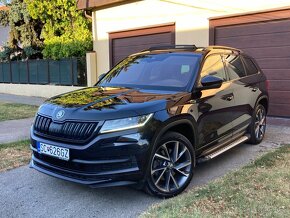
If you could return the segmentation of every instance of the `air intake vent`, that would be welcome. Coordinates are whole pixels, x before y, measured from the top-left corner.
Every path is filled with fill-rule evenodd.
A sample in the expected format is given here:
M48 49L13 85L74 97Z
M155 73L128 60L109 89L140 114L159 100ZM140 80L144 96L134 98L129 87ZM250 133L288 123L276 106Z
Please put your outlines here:
M89 140L95 131L98 124L99 123L93 122L79 122L69 121L62 123L53 122L51 118L49 118L39 115L37 115L34 125L34 132L39 135L50 138L53 138L64 141L71 141L79 143Z

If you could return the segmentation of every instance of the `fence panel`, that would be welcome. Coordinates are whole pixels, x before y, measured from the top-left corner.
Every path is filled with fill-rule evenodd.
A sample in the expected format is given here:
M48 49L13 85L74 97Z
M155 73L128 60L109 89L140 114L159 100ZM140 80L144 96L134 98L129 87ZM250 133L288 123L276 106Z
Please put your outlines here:
M28 73L28 63L26 62L19 62L19 69L18 67L19 73L19 82L22 83L27 83L29 82Z
M69 84L73 84L73 70L72 61L70 60L61 60L59 63L60 80L60 84L69 85Z
M1 64L2 66L3 78L3 82L7 83L10 82L11 82L10 63L5 63Z
M75 84L80 84L80 85L82 84L78 83L78 61L77 59L73 59L72 62L72 84L77 85Z
M38 84L38 63L35 61L28 61L29 73L29 79L31 84Z
M49 79L51 84L55 84L58 85L60 80L59 64L59 61L49 61L49 73L50 71L49 75L50 75Z
M45 60L38 60L37 64L38 68L38 75L37 73L38 79L38 84L48 84L50 83L49 78L49 61Z
M11 62L11 66L12 78L12 83L19 83L19 62L17 61L13 62Z
M51 60L37 60L19 61L15 61L7 63L0 63L0 83L13 83L44 84L67 85L86 86L86 58L71 58L73 59Z
M4 66L0 65L0 83L3 83L4 81L3 67Z

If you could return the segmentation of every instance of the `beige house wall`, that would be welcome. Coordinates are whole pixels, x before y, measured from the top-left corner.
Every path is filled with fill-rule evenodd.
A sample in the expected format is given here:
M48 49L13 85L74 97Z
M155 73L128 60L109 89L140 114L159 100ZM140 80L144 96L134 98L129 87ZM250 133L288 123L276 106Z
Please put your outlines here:
M109 33L119 31L166 24L171 23L175 23L176 30L176 44L196 44L200 46L207 46L209 33L208 28L208 20L206 15L193 8L181 6L165 2L158 1L154 2L150 1L143 1L97 11L93 13L93 19L97 22L94 22L95 35L94 42L94 48L97 52L97 69L98 75L109 70Z
M195 1L183 0L145 0L137 2L94 11L93 14L93 26L94 50L97 51L97 74L99 75L108 71L109 69L109 33L151 26L161 25L171 23L175 23L176 39L176 44L195 44L198 46L207 46L209 41L209 23L208 18L212 17L238 13L245 13L253 11L268 9L290 5L290 0L279 0L275 1L269 0L246 0L242 1L238 0L218 0L220 1L212 0Z

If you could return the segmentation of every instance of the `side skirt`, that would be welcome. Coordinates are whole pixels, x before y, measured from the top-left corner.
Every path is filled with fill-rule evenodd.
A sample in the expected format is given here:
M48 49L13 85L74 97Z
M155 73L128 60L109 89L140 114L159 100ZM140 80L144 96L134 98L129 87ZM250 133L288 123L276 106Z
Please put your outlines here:
M218 145L203 152L198 159L198 163L204 162L212 159L216 157L234 147L244 142L245 142L250 139L250 136L248 134L237 137L234 141L231 141L231 142L224 145Z

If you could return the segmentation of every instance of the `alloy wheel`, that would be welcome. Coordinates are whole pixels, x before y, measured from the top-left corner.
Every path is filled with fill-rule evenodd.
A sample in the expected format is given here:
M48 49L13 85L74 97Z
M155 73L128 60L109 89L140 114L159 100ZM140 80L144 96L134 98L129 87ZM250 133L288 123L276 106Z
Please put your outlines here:
M188 180L192 169L192 160L190 152L188 148L182 143L178 141L169 141L160 146L156 151L153 157L151 165L151 174L152 180L155 185L159 190L167 193L171 193L176 191L183 187Z
M261 140L263 137L265 133L266 125L266 113L264 108L262 107L261 107L257 110L255 120L255 135L256 139Z

